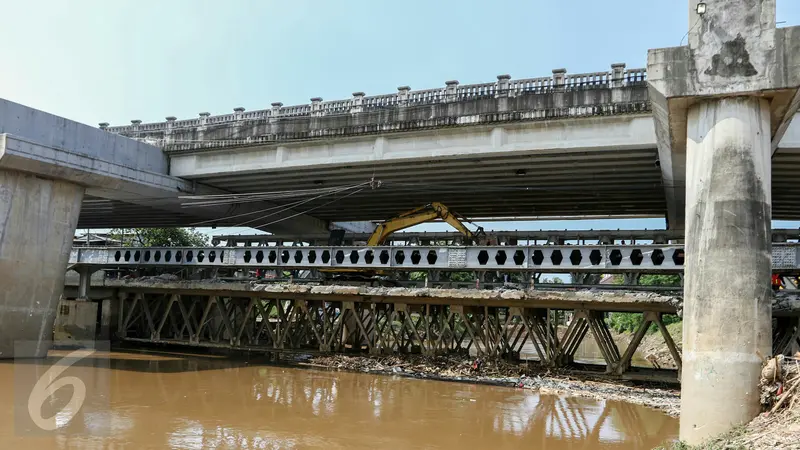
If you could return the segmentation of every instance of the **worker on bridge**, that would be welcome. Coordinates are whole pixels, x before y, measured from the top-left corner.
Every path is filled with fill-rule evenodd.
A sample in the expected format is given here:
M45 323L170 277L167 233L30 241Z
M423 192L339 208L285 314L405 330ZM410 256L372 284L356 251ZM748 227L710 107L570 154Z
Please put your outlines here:
M782 276L778 274L773 274L772 277L772 283L771 281L773 291L776 292L783 288L784 287L783 282Z

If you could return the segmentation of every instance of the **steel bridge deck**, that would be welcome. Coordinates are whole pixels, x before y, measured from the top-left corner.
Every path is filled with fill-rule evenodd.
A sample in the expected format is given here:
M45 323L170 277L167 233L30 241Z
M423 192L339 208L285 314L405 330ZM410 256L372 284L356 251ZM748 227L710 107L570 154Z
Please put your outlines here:
M424 271L486 271L556 273L679 273L683 271L685 256L683 246L678 244L646 245L554 245L532 246L418 246L372 247L357 246L329 247L296 246L284 247L134 248L130 247L110 248L76 247L71 252L69 262L70 266L115 267L191 267L323 270ZM773 271L792 273L800 271L800 243L774 243L772 249Z

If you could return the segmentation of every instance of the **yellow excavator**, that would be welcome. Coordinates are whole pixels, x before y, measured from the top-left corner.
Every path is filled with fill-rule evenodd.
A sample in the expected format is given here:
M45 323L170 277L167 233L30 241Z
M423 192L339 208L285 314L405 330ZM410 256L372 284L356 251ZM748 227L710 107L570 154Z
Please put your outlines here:
M367 243L368 246L380 246L395 232L423 223L438 219L445 221L458 231L463 234L467 245L476 244L483 244L485 239L486 235L482 227L478 227L475 232L470 231L464 224L463 221L469 222L469 221L450 210L443 204L438 202L433 202L428 204L403 213L393 218L387 220L378 225L370 237Z
M388 238L395 232L420 224L440 219L446 222L464 235L464 245L486 245L486 234L482 227L478 226L474 232L467 228L463 223L469 220L453 212L443 204L438 202L433 202L403 213L379 224L369 238L366 246L371 247L384 245ZM338 267L329 269L321 269L320 272L331 274L336 278L342 278L346 280L357 280L366 281L377 275L381 275L385 272L370 270Z

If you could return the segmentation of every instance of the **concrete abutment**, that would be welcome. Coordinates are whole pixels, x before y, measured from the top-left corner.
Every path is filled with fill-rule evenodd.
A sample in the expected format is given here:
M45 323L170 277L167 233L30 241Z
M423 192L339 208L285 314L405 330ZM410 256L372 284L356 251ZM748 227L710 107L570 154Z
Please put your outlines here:
M50 180L16 171L0 170L0 358L29 357L44 357L49 349L58 302L63 290L66 269L84 194L84 188L66 181ZM25 353L15 354L15 343L27 341Z

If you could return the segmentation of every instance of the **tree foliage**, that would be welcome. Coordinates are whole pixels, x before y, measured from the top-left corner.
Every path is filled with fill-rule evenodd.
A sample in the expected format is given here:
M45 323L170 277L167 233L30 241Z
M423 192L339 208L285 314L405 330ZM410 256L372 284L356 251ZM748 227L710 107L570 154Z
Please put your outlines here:
M191 228L125 228L123 229L113 229L110 234L110 237L119 240L123 246L166 247L178 247L201 246L208 245L208 236Z
M633 332L639 327L643 320L642 314L636 313L611 313L607 321L609 326L618 332ZM679 275L668 275L649 274L640 276L639 285L648 286L668 286L677 287L681 286L681 280ZM667 325L681 321L679 316L667 314L662 317L663 324ZM613 279L614 284L623 284L623 279L621 275L615 275ZM657 331L657 326L652 323L647 332L653 333Z
M639 281L639 285L646 286L662 286L681 287L681 282L680 275L674 274L641 274ZM624 281L622 274L612 275L612 283L616 285L622 285Z

